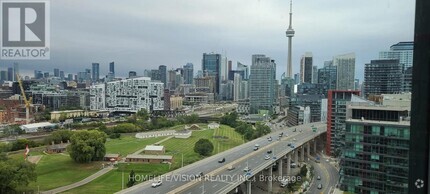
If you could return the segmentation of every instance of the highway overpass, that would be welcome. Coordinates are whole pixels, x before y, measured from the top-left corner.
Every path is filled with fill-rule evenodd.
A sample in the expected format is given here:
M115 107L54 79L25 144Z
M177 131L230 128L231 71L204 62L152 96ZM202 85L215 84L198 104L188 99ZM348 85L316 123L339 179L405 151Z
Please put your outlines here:
M256 174L261 175L263 171L268 176L273 177L272 165L277 164L278 168L277 173L278 177L288 173L291 162L293 161L297 164L305 159L305 154L309 155L311 151L316 152L317 143L316 139L325 135L326 129L326 124L321 122L308 124L282 129L231 149L165 174L156 178L163 181L162 185L153 189L151 185L154 181L150 180L121 191L117 193L149 193L153 194L176 193L183 193L187 194L200 193L227 193L235 190L240 184L246 184L247 189L247 193L251 193L251 189L252 179ZM267 189L271 192L273 181L267 181ZM205 177L196 179L194 175L198 174L202 171ZM270 159L266 160L265 156L268 150L272 150L272 154L270 154ZM259 144L260 149L256 151L253 150L255 144ZM248 166L251 169L249 173L244 172L244 168ZM282 131L284 135L279 141L277 138ZM227 160L223 163L217 163L222 158ZM283 165L287 166L287 172L283 172ZM234 170L226 170L230 166L235 166ZM312 131L312 127L317 127L316 131ZM267 137L272 137L272 141L268 141ZM294 149L287 144L294 144Z

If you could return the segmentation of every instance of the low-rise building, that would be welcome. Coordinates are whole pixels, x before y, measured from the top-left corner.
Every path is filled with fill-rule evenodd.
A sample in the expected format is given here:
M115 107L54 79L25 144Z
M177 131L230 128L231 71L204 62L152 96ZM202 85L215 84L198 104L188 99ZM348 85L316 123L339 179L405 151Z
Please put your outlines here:
M52 130L58 125L48 122L42 122L38 123L35 123L23 125L22 125L19 127L27 133L32 133L42 131L48 130Z
M151 145L147 145L144 150L144 154L151 155L161 155L165 153L165 150L164 146Z
M208 124L208 128L211 129L217 129L221 126L220 125L219 123L211 122L213 123Z
M134 154L130 154L129 156L128 154L125 160L126 162L141 163L162 163L167 162L172 163L173 161L173 156L169 155L146 155Z
M180 130L175 132L174 135L175 138L185 139L191 137L192 133L192 131L190 130L183 129L185 130Z

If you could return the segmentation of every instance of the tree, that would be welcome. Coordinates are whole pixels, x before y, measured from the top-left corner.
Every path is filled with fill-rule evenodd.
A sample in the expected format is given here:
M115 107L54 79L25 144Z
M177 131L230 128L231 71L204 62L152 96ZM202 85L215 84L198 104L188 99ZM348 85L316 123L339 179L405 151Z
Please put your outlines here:
M306 165L303 165L300 170L300 174L302 177L306 177L307 172L307 168Z
M203 156L209 156L213 152L214 148L213 144L207 139L199 139L195 144L194 148L194 152L195 152Z
M113 132L116 133L128 133L137 131L137 127L132 123L121 123L123 124L119 124L113 128Z
M265 135L270 133L271 131L270 127L269 127L266 125L261 123L257 123L256 125L256 129L254 135L254 139Z
M49 137L45 138L45 144L51 144L53 140L56 144L63 142L65 143L70 139L73 134L73 131L67 130L57 130L59 131L54 131Z
M147 110L146 109L142 109L140 110L136 113L136 114L138 118L143 120L146 121L148 120L150 115L149 114Z
M71 145L69 145L68 149L70 156L75 162L82 163L88 163L92 161L102 160L106 152L105 144L107 135L103 132L96 130L89 131L79 131L74 133L71 137L70 142L71 140Z
M228 113L221 117L220 122L222 124L224 124L234 128L235 127L237 126L237 120L238 116L237 112L230 112L232 113Z
M128 182L127 183L127 187L130 187L134 185L136 181L135 180L135 174L133 170L132 170L129 175Z
M4 159L4 157L0 163L0 193L14 193L15 188L19 186L26 186L32 181L36 181L37 177L35 170L35 164L26 161L18 160Z

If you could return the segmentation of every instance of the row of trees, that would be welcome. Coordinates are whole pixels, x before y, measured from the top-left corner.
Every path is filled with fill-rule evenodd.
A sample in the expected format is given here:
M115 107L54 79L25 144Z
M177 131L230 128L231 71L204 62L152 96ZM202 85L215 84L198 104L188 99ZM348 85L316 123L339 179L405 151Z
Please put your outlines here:
M233 128L235 128L235 131L243 135L246 140L251 140L265 135L271 132L271 128L261 123L256 123L255 128L250 124L240 121L238 121L238 114L235 112L230 112L232 113L228 113L221 117L220 123L223 124L227 125Z

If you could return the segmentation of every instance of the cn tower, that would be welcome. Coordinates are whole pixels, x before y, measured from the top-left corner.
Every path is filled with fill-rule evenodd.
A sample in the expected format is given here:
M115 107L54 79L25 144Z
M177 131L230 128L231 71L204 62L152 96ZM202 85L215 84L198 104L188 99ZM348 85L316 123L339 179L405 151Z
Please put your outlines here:
M295 32L292 27L292 0L290 2L289 25L289 26L286 32L286 36L288 37L288 53L287 70L287 77L289 78L293 78L292 73L292 37L294 36Z

